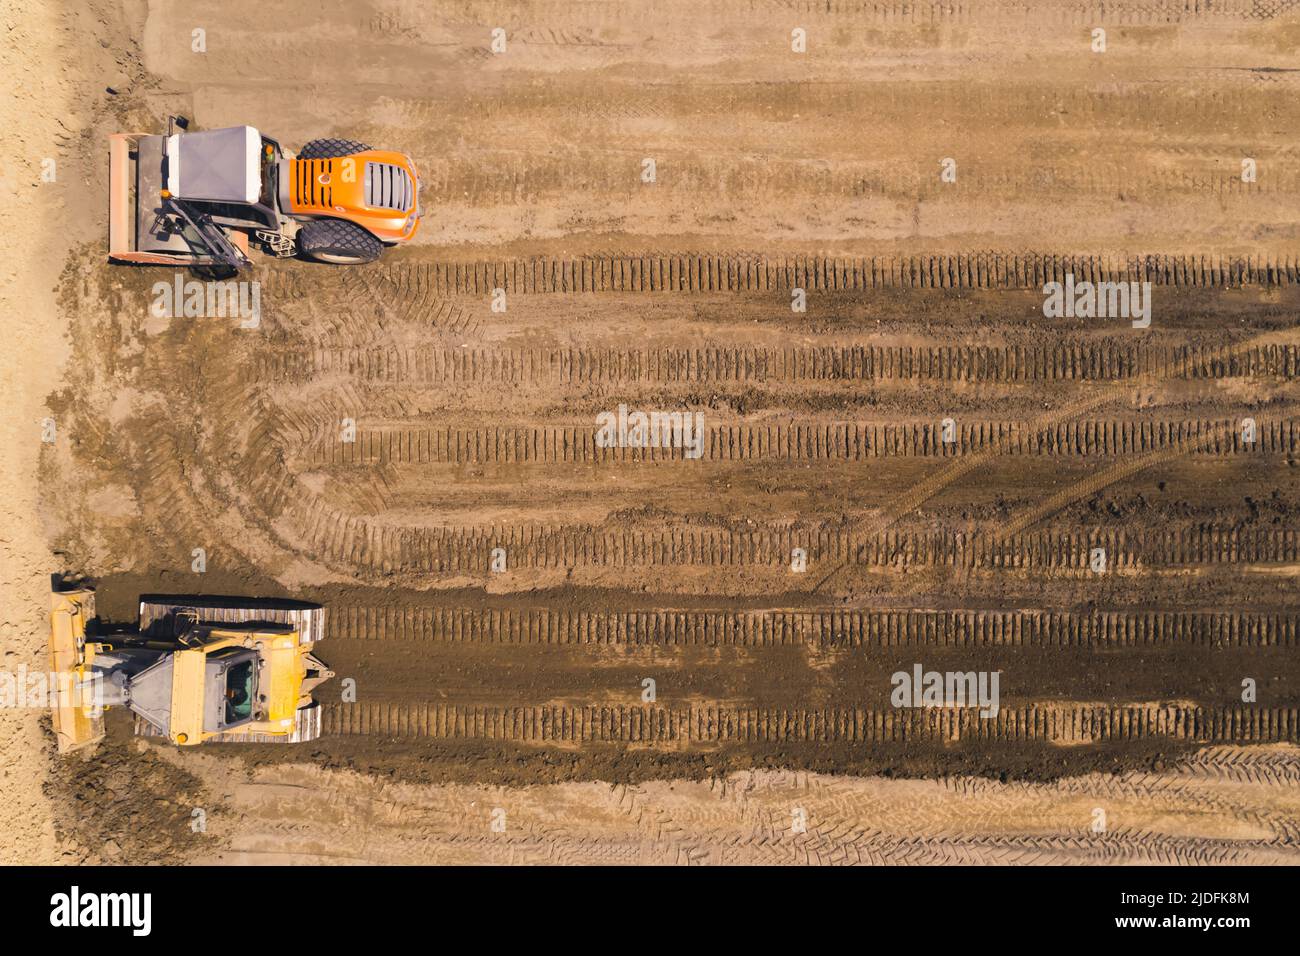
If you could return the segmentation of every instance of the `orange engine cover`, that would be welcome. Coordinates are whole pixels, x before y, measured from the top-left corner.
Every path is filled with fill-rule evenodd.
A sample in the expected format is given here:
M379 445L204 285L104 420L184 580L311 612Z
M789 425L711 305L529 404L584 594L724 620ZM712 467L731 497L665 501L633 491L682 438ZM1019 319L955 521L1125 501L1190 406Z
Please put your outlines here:
M419 179L415 165L406 154L380 150L370 150L343 157L324 159L294 159L289 162L289 214L296 218L308 219L325 217L350 220L357 223L385 242L400 243L411 240L419 226Z

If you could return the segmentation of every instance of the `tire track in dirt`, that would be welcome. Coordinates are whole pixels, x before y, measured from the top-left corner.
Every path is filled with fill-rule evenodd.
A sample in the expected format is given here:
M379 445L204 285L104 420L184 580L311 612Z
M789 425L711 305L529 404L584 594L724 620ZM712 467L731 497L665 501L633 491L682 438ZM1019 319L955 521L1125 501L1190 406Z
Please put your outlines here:
M361 775L327 773L310 776L300 767L283 766L256 770L257 783L235 785L232 800L245 834L231 850L236 859L292 857L293 847L333 847L338 857L365 862L378 853L397 859L443 862L524 859L569 863L769 864L906 863L1131 863L1286 862L1297 854L1286 824L1293 819L1255 791L1231 794L1209 779L1179 772L1095 774L1047 784L956 776L936 782L864 780L805 773L745 771L700 782L652 782L634 785L570 784L511 791L496 787L385 785L379 788ZM497 806L509 813L506 833L487 833L488 811ZM1091 808L1105 806L1111 825L1105 833L1090 832ZM809 825L803 833L791 826L791 808L803 808ZM1205 762L1220 765L1225 765L1225 748L1209 748ZM1219 820L1209 836L1203 824L1208 807Z
M1295 9L1294 0L1223 0L1213 3L1190 3L1185 0L1081 0L1077 2L1045 3L1028 0L975 0L962 3L918 3L905 0L753 0L743 6L747 22L762 23L787 13L830 22L856 21L903 29L921 26L1020 21L1077 26L1098 24L1163 26L1174 24L1271 21ZM530 23L557 25L545 28L541 38L585 44L591 37L581 26L568 33L574 22L591 29L629 23L659 25L665 15L664 8L648 8L632 1L580 6L548 0L533 0L526 9ZM394 12L377 13L362 21L364 29L386 36L421 37L419 31L445 19L431 8L403 8ZM522 12L515 3L476 3L474 9L506 17L499 22L517 24ZM669 3L666 10L682 9Z
M1300 761L1294 753L1230 747L1205 748L1181 758L1178 764L1178 771L1195 779L1206 778L1220 781L1257 786L1284 787L1289 789L1300 783Z
M603 127L601 146L582 145L558 154L546 149L544 129L533 136L512 135L510 146L484 152L473 167L436 158L425 172L439 193L482 206L542 205L571 195L572 183L581 176L594 195L635 204L641 184L629 173L643 154L647 125L658 125L656 157L664 172L655 187L668 196L730 193L756 200L772 195L826 202L837 196L847 203L1012 203L1026 194L1050 189L1072 203L1123 196L1149 205L1206 204L1235 209L1242 220L1266 204L1292 202L1300 191L1300 178L1286 149L1269 146L1251 150L1272 170L1269 177L1248 183L1241 180L1239 150L1221 144L1205 145L1192 156L1150 147L1148 161L1136 168L1127 156L1095 155L1085 167L1068 148L1052 147L1021 132L1040 155L1032 166L1012 166L975 157L963 158L960 182L942 182L926 165L844 157L833 160L765 151L761 159L723 147L710 152L707 129L696 139L688 128L672 130L686 143L668 139L668 123L625 122L636 131L621 138L609 131L614 107L585 115L556 117L556 125L579 137L583 128ZM437 152L432 140L402 137L415 154ZM1253 90L1256 109L1266 107L1267 94L1256 86ZM1042 95L1035 90L1033 105L1041 111ZM1013 108L1004 101L998 107L1004 116ZM818 108L822 121L837 119ZM524 118L537 129L537 116Z
M1046 4L1022 0L985 0L981 2L957 4L941 3L910 3L899 0L760 0L759 6L831 18L851 16L884 21L889 24L914 25L981 20L1046 20L1062 24L1081 25L1112 23L1125 25L1185 23L1206 20L1272 20L1295 9L1294 0L1225 0L1211 4L1188 3L1183 0L1122 0L1113 3L1096 0L1056 4Z
M1226 421L1218 423L1201 432L1183 437L1171 443L1171 447L1149 452L1129 461L1117 463L1092 476L1071 485L1030 509L1019 514L1008 523L1004 533L1009 536L1014 536L1076 501L1093 495L1104 488L1154 466L1188 456L1232 438L1241 428L1241 422ZM1260 415L1256 420L1266 428L1277 422L1272 415L1267 416Z
M1252 827L1272 833L1277 844L1300 845L1300 825L1291 813L1254 808L1240 798L1240 789L1290 788L1300 776L1293 754L1274 754L1265 749L1245 749L1237 747L1209 747L1179 759L1177 776L1155 772L1136 772L1120 776L1100 774L1061 778L1049 784L1032 784L1026 781L994 781L983 778L961 777L943 778L943 785L963 800L978 796L994 813L1007 812L1027 799L1060 800L1085 797L1121 804L1129 802L1150 807L1154 801L1171 806L1190 801L1220 815L1220 819L1241 821Z
M903 516L917 509L925 502L960 478L997 457L996 452L983 452L957 458L898 497L876 513L865 526L871 531L882 531ZM1122 396L1120 383L1099 388L1092 394L1068 403L1060 408L1051 409L1029 421L1026 427L1034 431L1074 418ZM1276 337L1277 333L1269 332L1230 347L1238 355L1260 344L1263 339ZM1171 370L1167 367L1144 374L1138 381L1148 385L1160 383L1168 377ZM819 591L847 565L841 564L817 582L814 591ZM1014 536L1005 536L1009 541Z

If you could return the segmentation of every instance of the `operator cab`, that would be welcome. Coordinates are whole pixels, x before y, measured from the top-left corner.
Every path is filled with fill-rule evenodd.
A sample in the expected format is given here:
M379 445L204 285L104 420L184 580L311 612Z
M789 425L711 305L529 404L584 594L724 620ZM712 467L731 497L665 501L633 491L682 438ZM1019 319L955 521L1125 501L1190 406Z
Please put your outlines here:
M165 187L173 198L192 204L218 224L275 230L279 228L280 218L275 207L275 167L279 158L279 144L263 136L251 125L167 135L165 150Z
M205 732L220 733L249 722L255 718L258 689L258 655L255 650L244 648L233 648L208 655L205 665L205 682L208 689L204 696L204 711L203 728Z

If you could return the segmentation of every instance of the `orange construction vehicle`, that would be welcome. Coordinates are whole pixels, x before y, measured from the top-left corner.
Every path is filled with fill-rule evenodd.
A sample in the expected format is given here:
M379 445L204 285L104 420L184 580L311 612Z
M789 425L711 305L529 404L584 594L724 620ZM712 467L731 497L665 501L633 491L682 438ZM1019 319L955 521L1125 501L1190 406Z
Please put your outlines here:
M325 263L348 264L376 260L385 247L411 241L420 222L419 174L410 156L343 139L310 140L296 155L249 125L186 133L188 120L171 116L167 135L123 133L110 136L110 260L124 263L198 266L229 273L248 267L250 245L278 258L296 255Z

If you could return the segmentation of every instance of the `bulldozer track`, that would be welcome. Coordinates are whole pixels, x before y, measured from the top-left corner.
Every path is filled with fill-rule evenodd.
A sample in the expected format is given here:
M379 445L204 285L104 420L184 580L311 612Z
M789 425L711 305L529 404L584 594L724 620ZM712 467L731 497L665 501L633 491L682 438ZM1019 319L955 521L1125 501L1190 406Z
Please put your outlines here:
M793 549L804 549L811 565L827 560L863 567L941 567L972 570L1045 570L1089 573L1090 550L1103 548L1111 571L1198 566L1294 562L1300 559L1300 530L1227 530L1201 527L1167 532L1034 532L1009 537L995 532L885 532L867 536L824 526L743 531L683 526L673 529L615 529L590 525L514 524L432 528L394 527L347 515L302 492L287 494L282 482L273 479L261 498L279 501L302 535L304 552L350 570L488 573L493 548L505 548L510 570L657 566L712 567L757 566L778 569L789 566Z
M1243 351L1231 347L1179 346L1103 343L1054 346L837 346L778 348L749 347L678 349L553 348L548 349L396 347L261 350L252 359L250 376L261 382L301 383L318 377L342 374L371 383L412 384L484 384L517 385L741 383L746 384L888 381L985 382L991 383L1121 381L1161 371L1165 377L1181 380L1210 380L1267 375L1293 378L1300 375L1300 346L1280 344L1256 346Z
M381 517L392 503L387 479L378 481L351 505L330 500L285 469L282 449L316 427L309 417L278 415L255 391L222 390L245 416L254 409L257 428L236 442L246 449L244 479L229 486L224 493L238 503L244 520L288 553L296 552L343 573L488 573L493 548L506 548L508 569L538 569L755 566L777 571L788 568L795 548L806 551L812 572L834 564L900 570L922 566L984 571L1043 570L1087 576L1091 549L1104 548L1110 573L1213 565L1294 564L1300 556L1300 532L1266 528L1221 529L1201 524L1168 531L1129 534L1116 530L1064 533L1046 530L1010 536L986 532L898 532L826 523L732 528L676 521L657 527L635 521L623 526L522 522L498 525L412 526ZM143 456L155 478L148 483L150 499L158 502L159 515L169 514L170 531L186 530L197 543L208 539L193 508L214 513L230 506L203 503L176 473L177 441L160 441ZM972 460L954 455L945 470ZM203 480L201 469L191 479Z
M981 718L975 709L875 710L856 708L788 709L711 706L482 706L424 703L324 703L323 725L326 733L450 739L489 739L532 743L601 742L652 744L787 743L903 743L916 740L1025 742L1032 741L1063 745L1166 739L1208 743L1238 742L1273 743L1300 740L1300 708L1234 706L1217 708L1151 703L1123 705L1059 703L1003 708L995 717Z
M1226 288L1244 286L1292 286L1300 277L1300 255L1269 253L1240 257L1159 254L1125 257L991 251L941 256L809 257L770 258L758 255L691 254L520 259L472 262L382 263L370 268L363 289L372 287L372 276L398 289L427 291L432 295L490 295L497 289L524 294L599 292L787 292L798 287L810 292L842 292L881 289L1038 289L1048 281L1063 281L1068 272L1081 282L1151 281L1154 285L1199 288ZM282 273L275 273L270 291L279 291ZM301 287L290 279L283 288L289 290Z
M950 457L973 452L1054 457L1123 455L1166 451L1188 456L1293 455L1300 450L1300 419L1260 422L1254 442L1243 442L1239 419L1160 421L1108 420L1069 421L1035 431L1016 421L958 423L952 441L944 441L939 421L891 424L850 422L723 425L705 429L701 458L707 462L761 460L810 461L913 457ZM576 463L687 461L683 449L604 447L597 444L593 425L456 428L357 428L354 441L341 441L336 420L329 424L326 437L313 442L304 458L312 465Z
M1111 611L1090 613L1046 610L800 610L796 609L571 611L548 608L498 609L442 607L388 607L345 605L331 607L326 631L330 638L367 641L420 641L454 643L647 646L651 647L722 646L903 647L1065 647L1098 648L1184 646L1251 648L1296 646L1300 635L1300 613L1254 613L1207 611Z

